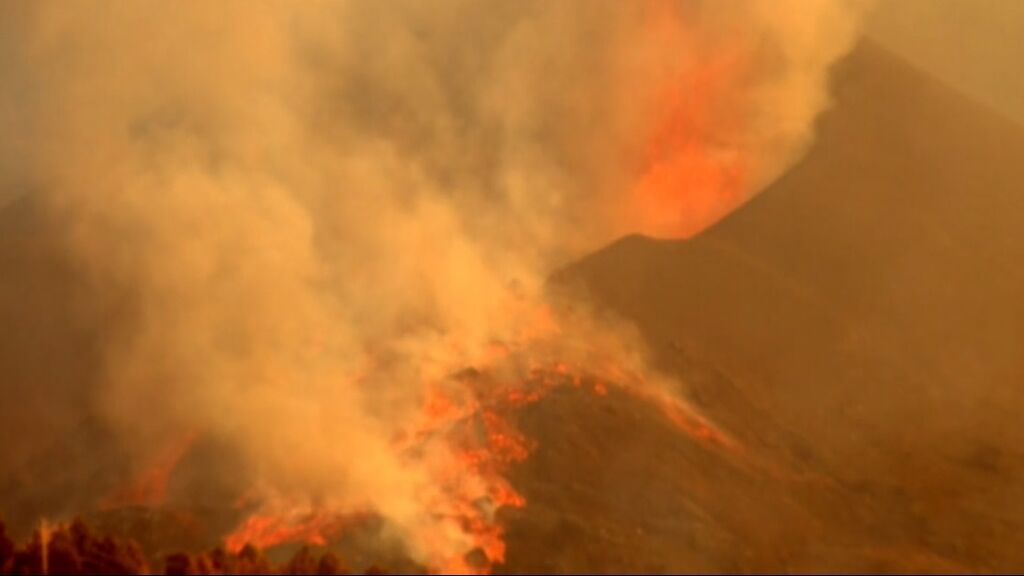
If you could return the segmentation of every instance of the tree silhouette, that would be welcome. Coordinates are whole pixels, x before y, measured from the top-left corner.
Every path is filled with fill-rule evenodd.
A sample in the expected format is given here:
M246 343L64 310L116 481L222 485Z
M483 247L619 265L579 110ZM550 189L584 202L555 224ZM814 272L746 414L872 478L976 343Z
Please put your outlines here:
M70 524L58 525L48 532L46 551L47 568L50 574L144 574L153 573L139 545L131 539L98 536L80 519L75 519ZM235 555L220 546L207 553L194 554L179 552L166 555L158 569L168 575L245 574L296 574L345 575L349 574L335 552L329 550L319 553L313 548L304 545L284 564L274 566L258 548L248 545ZM7 534L5 524L0 520L0 574L41 574L43 570L42 534L37 529L26 544L19 547ZM365 574L386 574L384 570L372 565Z

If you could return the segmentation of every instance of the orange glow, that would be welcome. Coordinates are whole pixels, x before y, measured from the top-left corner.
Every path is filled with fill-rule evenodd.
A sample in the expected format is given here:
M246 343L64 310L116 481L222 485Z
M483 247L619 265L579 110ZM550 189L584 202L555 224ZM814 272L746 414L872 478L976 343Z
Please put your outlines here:
M329 539L341 532L345 524L343 520L336 516L324 514L313 514L296 519L290 519L278 516L257 514L250 517L237 529L226 538L224 543L227 550L237 554L248 544L258 549L266 549L285 543L298 542L318 546L325 546ZM349 523L354 522L357 518L350 518Z
M188 453L199 437L199 432L192 431L166 446L164 450L156 454L146 466L125 485L108 495L101 503L101 508L113 508L123 506L159 506L165 502L170 478L176 467Z
M742 202L749 171L748 162L738 144L744 117L736 97L747 69L747 58L740 42L722 46L703 46L684 26L676 8L660 2L651 16L651 34L666 51L682 49L687 55L700 54L696 60L679 60L654 93L646 151L640 174L631 196L632 208L630 216L634 228L659 237L689 237L709 226L734 209Z
M639 395L655 404L670 422L677 428L699 442L734 451L739 450L739 445L730 437L722 431L718 429L688 406L680 401L668 395L644 393Z

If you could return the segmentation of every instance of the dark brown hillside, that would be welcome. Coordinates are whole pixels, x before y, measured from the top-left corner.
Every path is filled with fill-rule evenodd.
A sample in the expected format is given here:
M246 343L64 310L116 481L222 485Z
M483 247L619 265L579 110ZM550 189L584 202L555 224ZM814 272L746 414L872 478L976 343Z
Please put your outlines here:
M639 324L669 367L693 365L727 374L728 387L692 382L698 395L709 397L704 409L750 441L778 441L781 452L801 456L814 469L836 480L833 502L807 502L825 527L839 523L850 529L844 510L862 517L865 530L894 545L902 541L916 550L897 553L899 558L941 558L977 569L1011 570L1024 564L1024 509L1021 412L1024 407L1024 242L1024 129L968 100L875 46L863 45L835 71L836 106L821 121L818 141L804 160L757 198L699 237L683 243L627 238L566 271L564 277L584 284L600 300ZM833 559L826 554L814 567L830 571ZM798 500L809 493L794 486L789 493ZM864 560L885 551L864 551Z

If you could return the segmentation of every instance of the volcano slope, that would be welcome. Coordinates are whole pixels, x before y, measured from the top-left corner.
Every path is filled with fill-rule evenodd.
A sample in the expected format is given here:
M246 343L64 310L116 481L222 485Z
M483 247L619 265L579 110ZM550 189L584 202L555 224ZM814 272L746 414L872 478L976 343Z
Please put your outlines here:
M725 455L687 443L638 406L561 398L537 407L526 427L545 441L520 473L529 508L511 522L509 570L1017 571L1024 568L1024 424L1024 298L1024 128L970 101L877 46L863 44L834 71L835 107L820 120L818 140L805 159L751 202L697 238L675 242L629 237L561 272L558 282L579 288L638 326L655 350L660 366L681 376L694 403L747 447L743 454Z

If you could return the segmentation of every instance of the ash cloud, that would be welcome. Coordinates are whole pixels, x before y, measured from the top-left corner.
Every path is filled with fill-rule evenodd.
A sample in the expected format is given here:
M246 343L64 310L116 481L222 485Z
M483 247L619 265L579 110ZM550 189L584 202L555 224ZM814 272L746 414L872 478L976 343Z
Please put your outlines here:
M827 105L827 69L853 44L863 5L843 1L653 2L235 2L41 2L3 6L1 126L10 135L0 147L4 189L29 189L81 283L81 314L99 325L98 372L83 404L128 461L139 461L196 429L233 448L255 497L271 508L303 501L340 510L369 508L386 518L417 559L431 565L467 551L471 543L458 525L437 519L436 469L452 456L441 446L412 461L395 451L393 439L420 410L425 385L480 362L492 345L528 342L544 300L543 279L554 266L627 232L686 237L742 203L799 157L812 138L814 117ZM587 338L551 353L579 356ZM68 390L47 390L56 405Z

